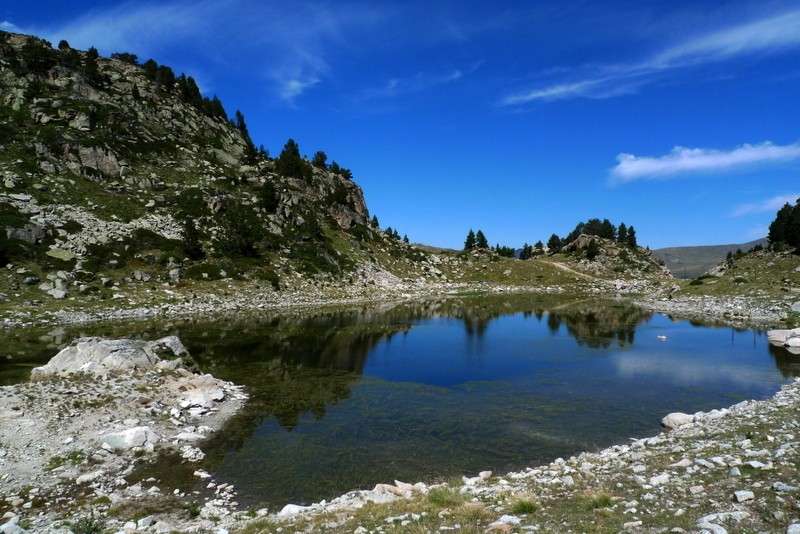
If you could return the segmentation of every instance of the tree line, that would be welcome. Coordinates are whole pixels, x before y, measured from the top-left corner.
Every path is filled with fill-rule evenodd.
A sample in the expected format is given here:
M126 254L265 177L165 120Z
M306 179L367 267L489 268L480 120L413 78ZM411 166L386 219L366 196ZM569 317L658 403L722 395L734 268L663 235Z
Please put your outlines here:
M546 244L550 253L556 253L561 251L563 247L578 238L581 234L599 237L613 241L620 245L632 248L637 248L636 230L632 225L628 226L623 222L616 226L607 219L602 220L594 218L584 222L579 222L573 231L563 238L553 233ZM476 234L471 228L464 242L464 251L476 249L490 249L487 238L480 229ZM537 241L534 245L524 244L519 255L520 259L529 259L537 255L544 254L545 245L541 241ZM514 248L497 244L492 250L501 256L513 257L517 254ZM598 247L596 241L593 246Z
M636 235L636 231L633 225L627 226L623 221L617 227L607 218L602 220L594 218L584 222L579 222L573 230L566 237L562 238L555 234L552 234L547 243L547 248L552 252L558 252L565 246L576 239L581 235L595 236L614 241L620 245L635 248L638 246Z
M787 246L795 248L795 252L800 251L800 198L798 198L794 206L790 205L787 201L778 211L775 218L769 226L768 236L768 240L773 249L780 249Z

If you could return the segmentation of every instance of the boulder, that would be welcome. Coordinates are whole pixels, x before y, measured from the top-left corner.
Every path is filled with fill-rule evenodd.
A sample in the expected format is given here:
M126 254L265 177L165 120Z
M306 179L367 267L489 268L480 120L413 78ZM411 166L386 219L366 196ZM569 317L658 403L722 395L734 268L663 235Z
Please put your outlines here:
M75 258L75 256L72 252L62 249L55 247L51 247L45 254L56 259L64 261L69 261Z
M32 223L27 223L21 228L5 227L7 239L13 239L35 244L39 242L46 237L45 229L40 226Z
M775 346L794 347L800 347L800 328L797 328L788 330L784 329L778 330L771 330L767 332L768 341Z
M110 433L102 437L102 442L111 448L117 450L129 450L135 447L144 447L148 445L155 445L161 438L147 426L132 428L118 432Z
M214 406L215 401L222 401L225 397L225 392L220 386L218 381L212 375L199 375L187 381L181 381L179 385L180 390L185 392L179 401L182 408L200 407L205 408L210 408Z
M39 379L54 375L63 375L79 372L88 372L96 374L125 371L145 371L151 369L161 361L160 355L184 356L189 354L178 338L173 335L152 342L126 339L110 340L97 337L79 338L56 355L44 366L33 369L31 379Z
M664 427L672 429L677 428L684 425L692 423L694 420L694 416L692 415L679 412L675 412L669 414L663 418L661 423Z

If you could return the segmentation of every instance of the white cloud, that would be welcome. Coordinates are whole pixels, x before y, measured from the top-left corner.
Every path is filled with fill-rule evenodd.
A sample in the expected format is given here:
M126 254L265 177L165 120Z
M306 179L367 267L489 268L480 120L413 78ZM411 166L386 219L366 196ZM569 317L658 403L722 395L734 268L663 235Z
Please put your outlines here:
M725 151L695 148L676 147L667 155L659 157L639 157L631 154L623 153L617 156L618 163L611 171L612 183L626 183L641 179L653 179L679 175L705 173L718 173L736 170L748 169L754 166L784 162L800 158L800 143L783 146L775 145L769 142L756 145L745 144L731 151Z
M791 11L783 14L758 20L709 34L668 49L654 59L655 66L681 66L688 63L716 61L743 54L778 51L800 45L800 11Z
M14 24L8 21L3 21L1 22L0 23L0 30L1 30L13 33L20 33L21 29Z
M608 65L599 68L593 67L595 72L576 80L564 81L511 95L501 100L500 105L520 105L536 101L554 101L580 97L589 98L606 98L636 91L641 87L688 67L725 61L740 56L759 54L772 54L800 47L800 9L708 33L668 48L638 63Z
M427 90L437 86L448 84L459 80L466 75L463 71L457 69L445 74L437 74L417 73L416 75L405 78L392 78L380 87L368 89L364 92L364 96L368 98L389 98L398 96ZM478 67L477 65L471 68L468 73L474 72Z
M784 204L788 203L793 206L800 197L800 193L789 193L791 194L780 195L764 200L760 202L743 204L735 207L730 216L737 217L753 213L773 213L778 211Z
M538 100L545 101L551 101L583 96L587 96L594 89L604 81L602 80L586 80L574 83L568 83L556 85L540 89L535 89L531 91L507 97L501 101L502 105L519 105Z

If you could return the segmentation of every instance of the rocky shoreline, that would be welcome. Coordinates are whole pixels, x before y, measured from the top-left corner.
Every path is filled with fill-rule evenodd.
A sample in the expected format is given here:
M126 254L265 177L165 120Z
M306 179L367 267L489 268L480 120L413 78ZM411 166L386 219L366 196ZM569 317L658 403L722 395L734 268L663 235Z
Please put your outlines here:
M458 531L481 532L684 532L722 534L729 532L773 532L800 533L800 471L800 423L796 422L800 403L800 380L783 386L772 398L761 401L743 401L731 407L687 416L675 429L650 437L580 455L497 477L488 472L450 484L380 484L372 491L353 492L328 502L323 501L307 507L289 505L273 516L271 525L288 525L301 531L348 532ZM369 502L388 503L384 516L373 507L369 515L359 512ZM450 496L450 501L431 510L431 504L439 504L442 492Z
M205 496L160 487L155 479L131 480L142 460L167 453L190 465L205 457L199 446L242 407L247 397L241 387L194 371L187 351L178 339L171 336L153 342L80 338L56 355L47 365L32 370L32 381L0 388L0 509L3 513L0 532L20 534L26 532L86 532L101 526L123 532L146 528L153 532L211 528L214 524L207 518L228 516L236 510L233 488L221 483ZM213 484L212 476L199 470L194 475ZM196 511L195 517L173 512L188 507ZM151 515L148 510L173 510L170 514ZM121 516L138 517L137 522L114 519Z
M638 281L600 280L572 287L503 285L490 283L440 282L407 282L383 279L374 274L358 284L331 284L323 287L313 284L302 284L292 290L274 291L246 281L225 280L214 286L182 289L166 288L142 294L121 294L114 301L89 307L74 306L68 301L54 309L29 308L6 313L0 322L0 328L74 324L108 321L132 321L159 318L195 317L214 314L355 305L376 302L437 298L467 294L584 294L589 297L625 300L655 312L706 321L711 320L727 324L746 326L777 326L792 310L792 302L740 297L687 296L676 294L673 289Z

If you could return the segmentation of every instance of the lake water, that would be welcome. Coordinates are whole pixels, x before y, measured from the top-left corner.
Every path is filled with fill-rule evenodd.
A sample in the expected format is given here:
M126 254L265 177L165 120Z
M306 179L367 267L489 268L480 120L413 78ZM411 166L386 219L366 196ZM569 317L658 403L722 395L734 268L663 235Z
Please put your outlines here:
M58 347L81 334L154 338L169 334L179 335L204 371L246 386L252 400L207 447L206 468L214 471L220 480L235 483L241 503L275 508L290 502L304 504L397 479L411 482L440 480L488 469L501 473L659 432L660 418L672 411L692 412L727 406L744 399L769 397L790 377L800 373L800 359L769 345L763 332L700 325L646 312L627 304L520 296L458 298L307 313L273 314L243 318L128 325L91 325L53 331L19 331L1 347L16 351L13 363L0 364L0 377L5 384L27 377L29 363L46 361Z

